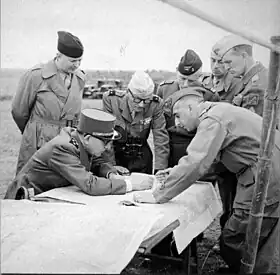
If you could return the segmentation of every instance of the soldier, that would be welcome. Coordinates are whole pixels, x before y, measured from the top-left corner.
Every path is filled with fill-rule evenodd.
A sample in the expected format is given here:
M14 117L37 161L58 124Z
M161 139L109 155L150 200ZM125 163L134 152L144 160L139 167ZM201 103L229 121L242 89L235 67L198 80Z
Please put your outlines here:
M235 77L226 69L219 51L220 44L218 42L212 47L210 63L211 65L211 74L205 74L202 79L202 83L204 87L209 89L219 94L220 101L232 103L233 97L234 89L239 83L240 79ZM223 206L223 213L220 218L220 225L222 229L230 216L232 212L233 202L236 190L237 179L235 175L226 169L219 163L219 176L217 181L222 202ZM218 250L218 246L215 246L215 249ZM227 185L224 184L223 181L227 183Z
M202 78L202 85L206 88L211 90L219 95L220 99L220 101L223 101L231 103L232 98L231 97L231 91L234 86L239 82L239 79L234 77L229 71L225 69L225 66L222 61L222 56L218 55L217 47L220 45L215 44L212 48L210 61L211 69L211 73L209 74L204 74Z
M221 255L230 268L230 273L238 273L240 268L242 253L245 247L245 239L251 205L254 192L258 158L260 147L262 124L262 117L248 110L225 103L220 102L216 103L204 102L201 94L194 91L176 97L173 109L176 125L190 131L197 128L196 135L187 149L188 154L179 160L178 165L160 173L163 179L167 176L163 185L157 188L152 192L141 192L134 194L135 202L160 203L167 202L185 190L206 173L214 160L219 161L229 170L237 175L238 180L236 196L235 196L233 213L223 228L220 240ZM275 252L278 246L277 225L279 221L280 171L280 132L276 130L274 147L271 161L272 167L270 181L267 192L259 244L255 268L254 272L259 273L276 273L276 267L279 257Z
M157 94L165 101L164 106L164 110L166 121L166 127L169 133L170 145L169 167L172 167L177 164L180 158L186 154L186 149L188 145L191 141L195 134L195 132L190 132L180 129L176 127L174 121L174 117L172 114L170 106L172 105L172 97L181 90L188 87L200 87L200 91L203 93L205 100L214 101L218 101L219 99L218 95L211 91L207 89L203 89L200 78L202 74L202 62L200 58L193 50L190 49L186 51L185 55L181 58L177 68L177 76L176 80L171 80L165 81L159 85Z
M110 142L120 137L119 133L113 130L115 117L101 110L95 109L84 109L81 113L81 117L77 129L69 127L63 128L60 134L47 143L36 152L23 167L9 186L6 194L5 199L19 199L24 193L24 189L34 188L35 195L55 188L73 185L77 186L84 192L90 195L124 194L133 190L142 190L151 188L153 179L143 184L141 178L134 177L130 179L126 179L122 176L118 175L116 169L109 163L102 160L101 156L104 151L110 147Z
M268 71L260 62L256 62L253 58L252 51L252 44L248 41L236 35L230 35L226 36L216 43L214 51L222 60L226 70L229 70L229 72L241 80L232 88L229 96L228 97L228 101L233 103L234 105L246 108L262 116L263 112L264 97L264 93L267 88L268 82Z
M29 70L21 77L16 94L12 102L12 116L22 134L22 137L16 172L17 174L32 155L47 142L57 135L63 126L76 126L78 121L81 109L83 89L85 84L85 73L77 68L79 68L84 50L83 46L79 38L67 32L59 31L57 48L58 52L55 58L47 63L37 65Z
M158 96L153 94L154 88L154 83L148 74L138 70L132 77L128 85L127 91L109 91L103 94L103 104L104 110L116 116L117 118L116 125L116 129L121 133L122 137L120 140L114 142L114 152L115 162L112 154L110 160L117 165L127 168L131 172L140 172L149 174L153 174L153 157L152 152L148 144L148 139L151 128L153 133L155 161L154 166L155 172L164 169L168 167L169 143L168 135L165 126L165 121L163 111L163 102Z

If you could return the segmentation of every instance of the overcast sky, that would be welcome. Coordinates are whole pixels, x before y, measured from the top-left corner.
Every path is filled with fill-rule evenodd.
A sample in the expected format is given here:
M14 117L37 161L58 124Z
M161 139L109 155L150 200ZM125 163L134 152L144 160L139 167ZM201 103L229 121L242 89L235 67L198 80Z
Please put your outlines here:
M1 0L1 68L25 68L32 67L37 63L47 61L55 56L57 43L57 30L64 30L69 31L80 38L85 48L84 57L81 68L88 69L124 70L129 69L160 69L175 70L180 58L188 48L194 49L203 59L203 70L209 70L209 57L212 45L220 38L228 33L201 20L161 2L156 0ZM268 40L271 35L280 35L280 0L190 0L188 3L241 29L246 29ZM268 66L269 51L262 47L254 47L256 59Z

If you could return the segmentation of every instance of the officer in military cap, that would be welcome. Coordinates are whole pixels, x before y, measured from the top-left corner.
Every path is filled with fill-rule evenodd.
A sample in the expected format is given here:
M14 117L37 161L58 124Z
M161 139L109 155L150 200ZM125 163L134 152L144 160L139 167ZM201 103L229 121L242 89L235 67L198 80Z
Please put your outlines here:
M55 58L45 64L39 64L28 70L21 78L16 92L12 102L12 116L22 134L21 144L19 153L16 173L18 173L32 155L47 142L57 135L62 127L67 126L76 126L78 121L81 109L83 88L85 84L85 73L79 69L83 55L84 48L79 38L68 32L62 31L58 31L57 54Z
M222 61L222 57L217 50L217 47L220 45L215 44L212 48L210 60L211 69L211 73L205 73L202 78L202 83L204 87L213 91L214 92L218 93L219 97L220 97L220 101L223 101L231 103L232 99L232 93L231 93L234 87L239 81L239 79L234 77L234 75L229 72L229 71L225 69L225 65Z
M256 62L253 58L252 47L252 43L236 35L229 35L224 37L216 43L214 50L221 59L226 69L236 77L238 77L240 81L231 91L229 99L234 105L246 108L262 116L263 112L264 97L264 93L267 88L268 82L268 71L260 62Z
M161 98L153 94L154 90L154 85L153 81L148 74L143 71L136 71L129 82L127 91L109 91L103 94L103 104L104 110L116 116L116 128L121 133L122 138L114 142L114 155L111 151L110 159L120 166L127 168L131 172L137 172L153 174L153 155L148 143L148 139L151 129L153 134L154 148L154 154L155 158L154 165L155 172L164 169L168 167L169 143L168 134L165 125L165 120L163 112L163 102Z
M16 176L8 188L5 199L19 199L24 192L22 190L33 188L35 195L55 188L73 185L78 187L87 194L92 195L124 194L133 190L144 190L152 187L152 179L144 183L139 177L131 176L129 180L118 174L116 170L111 163L105 161L102 157L103 152L111 147L111 142L120 138L120 134L114 130L114 125L116 118L112 115L97 109L82 109L80 120L77 129L69 127L63 128L60 134L48 142L33 155Z
M202 96L194 91L188 91L174 99L173 112L175 116L176 125L189 131L197 129L196 134L187 150L187 155L181 158L177 166L158 173L157 177L162 176L163 184L151 192L138 192L133 195L136 202L151 203L166 203L188 188L206 173L214 162L220 162L237 177L238 181L232 214L222 230L220 241L221 255L230 268L226 274L238 274L240 268L242 256L245 249L245 240L249 219L257 174L257 164L261 138L262 124L262 118L254 112L223 102L204 102ZM260 235L254 274L276 274L277 264L279 264L279 256L276 252L279 245L278 229L279 224L280 172L280 132L276 130L275 141L271 162L271 175L266 197Z
M157 93L164 101L164 110L166 121L166 127L168 131L170 140L170 146L169 167L172 167L177 164L180 158L186 154L186 149L188 145L191 141L195 133L186 131L175 126L174 117L171 110L172 101L172 97L176 96L176 93L180 90L190 87L197 87L204 96L205 100L212 101L218 101L219 97L216 93L212 91L202 87L201 80L200 78L202 74L202 62L200 58L197 53L190 49L188 49L184 55L180 60L177 69L177 76L176 80L166 81L160 84Z

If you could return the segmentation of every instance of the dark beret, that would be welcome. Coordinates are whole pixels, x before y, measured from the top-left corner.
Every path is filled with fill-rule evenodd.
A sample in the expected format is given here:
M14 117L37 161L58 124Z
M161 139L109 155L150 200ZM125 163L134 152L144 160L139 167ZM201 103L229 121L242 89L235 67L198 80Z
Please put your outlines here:
M182 57L178 66L178 71L182 74L188 76L193 74L201 68L202 64L202 62L200 58L193 50L189 49L189 51L188 49L183 57Z
M82 57L84 49L82 44L79 38L75 36L68 32L62 31L58 31L58 41L57 48L59 52L69 57L76 58Z

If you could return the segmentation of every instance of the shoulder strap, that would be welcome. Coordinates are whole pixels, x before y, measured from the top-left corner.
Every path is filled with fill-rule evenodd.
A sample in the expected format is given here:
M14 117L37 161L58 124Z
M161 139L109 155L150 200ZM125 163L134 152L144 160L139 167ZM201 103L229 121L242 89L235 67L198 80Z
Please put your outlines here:
M232 89L234 96L240 95L238 96L244 96L242 95L246 92L244 89L245 87L254 76L259 72L263 70L263 67L259 62L256 66L252 67L252 69L246 74L245 74L243 78L234 85Z

